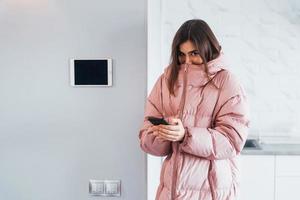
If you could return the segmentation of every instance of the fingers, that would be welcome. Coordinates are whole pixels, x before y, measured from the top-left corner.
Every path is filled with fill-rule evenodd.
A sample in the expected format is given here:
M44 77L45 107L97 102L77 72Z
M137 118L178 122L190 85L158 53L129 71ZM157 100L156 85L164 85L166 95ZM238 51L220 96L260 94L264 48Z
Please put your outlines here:
M150 132L162 129L174 131L176 131L180 130L180 127L177 125L159 125L155 126L149 127L148 131Z
M153 135L158 137L156 138L164 139L162 140L176 141L176 140L178 137L178 132L176 131L171 130L162 128L159 126L151 126L153 127L149 127L149 133L153 134Z
M158 136L157 134L158 137L163 139L166 140L173 141L177 141L180 137L180 132L178 131L174 131L161 128L157 131Z
M173 125L177 125L182 124L182 123L181 119L177 118L170 118L169 121L170 124Z
M158 132L159 128L158 126L152 126L150 127L149 127L148 131L149 133L155 135L153 136L158 136L159 134L159 130Z
M151 132L157 131L159 128L158 126L152 126L150 127L149 127L148 131Z
M184 131L183 125L180 119L176 118L171 118L168 122L172 125L160 125L149 127L148 131L155 136L160 139L165 140L172 141L172 142L176 141L180 141L184 135Z
M179 136L174 135L170 135L163 132L158 132L158 133L157 137L163 139L164 140L173 141L177 141L177 137Z
M159 132L161 134L163 134L173 136L177 136L178 135L178 131L172 131L164 129L159 129L158 133Z
M162 129L174 131L178 131L180 128L176 125L159 125L159 128Z

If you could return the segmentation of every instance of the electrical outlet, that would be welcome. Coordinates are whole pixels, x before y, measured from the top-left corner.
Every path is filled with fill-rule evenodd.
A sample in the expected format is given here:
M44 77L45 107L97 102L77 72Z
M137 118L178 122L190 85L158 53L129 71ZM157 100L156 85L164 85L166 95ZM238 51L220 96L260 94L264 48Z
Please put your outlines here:
M98 196L109 196L113 197L117 196L121 196L121 181L119 180L90 180L89 183L89 192L91 195Z

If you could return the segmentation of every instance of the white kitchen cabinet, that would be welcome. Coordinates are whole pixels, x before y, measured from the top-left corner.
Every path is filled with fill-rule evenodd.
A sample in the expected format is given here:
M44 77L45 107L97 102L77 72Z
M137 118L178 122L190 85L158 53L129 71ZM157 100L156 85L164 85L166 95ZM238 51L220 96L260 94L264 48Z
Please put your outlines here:
M300 177L300 156L276 156L276 176L279 177L291 177L291 176L295 177Z
M241 187L239 200L274 200L275 188L275 160L275 156L253 155L243 155L239 158L241 159L240 165L241 163Z
M300 177L276 177L276 187L275 192L276 190L276 196L275 200L282 200L295 199L299 199L300 194L299 196L300 190L299 192L300 186Z
M300 180L300 156L276 156L276 171L275 196L275 200L297 199L299 199Z

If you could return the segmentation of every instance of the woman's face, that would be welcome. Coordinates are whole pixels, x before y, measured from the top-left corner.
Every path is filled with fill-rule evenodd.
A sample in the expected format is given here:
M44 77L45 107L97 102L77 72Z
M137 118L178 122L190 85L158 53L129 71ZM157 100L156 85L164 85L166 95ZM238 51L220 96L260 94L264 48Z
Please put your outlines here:
M183 43L179 46L179 56L178 58L180 63L183 64L195 64L197 65L202 64L203 61L199 54L199 53L194 44L189 40Z

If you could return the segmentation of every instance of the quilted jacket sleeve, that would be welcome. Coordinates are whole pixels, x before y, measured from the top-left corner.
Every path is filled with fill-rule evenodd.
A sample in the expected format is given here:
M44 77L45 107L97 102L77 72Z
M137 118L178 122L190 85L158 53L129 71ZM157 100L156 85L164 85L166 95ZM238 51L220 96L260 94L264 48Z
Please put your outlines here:
M221 88L219 99L216 108L216 114L213 128L193 127L186 127L186 133L183 141L180 145L181 151L196 156L205 158L210 160L223 159L234 157L241 152L246 140L248 133L248 126L249 122L248 115L248 108L246 96L240 84L231 74L227 74L224 80L223 86Z
M147 153L157 156L164 156L168 155L171 151L171 142L160 139L153 135L152 132L148 131L149 127L153 126L152 125L147 119L147 117L151 116L160 118L163 117L162 109L161 94L161 88L163 76L162 74L155 84L150 94L147 99L145 107L144 119L142 127L139 133L140 145L143 150Z

